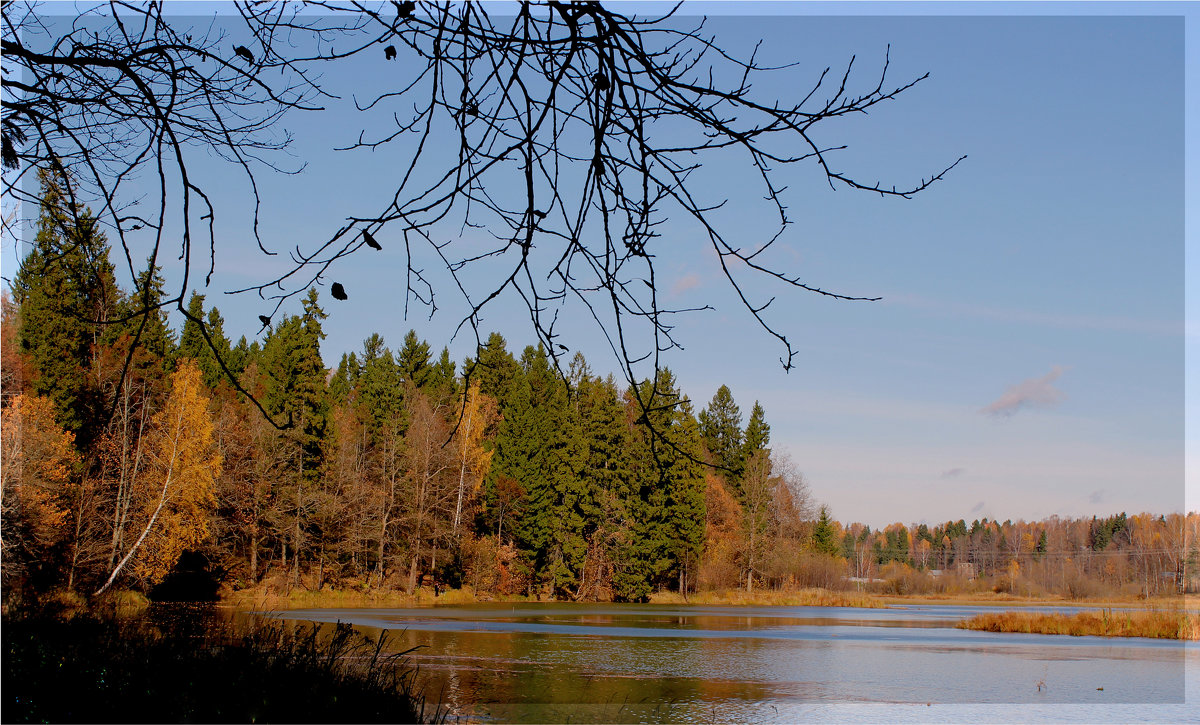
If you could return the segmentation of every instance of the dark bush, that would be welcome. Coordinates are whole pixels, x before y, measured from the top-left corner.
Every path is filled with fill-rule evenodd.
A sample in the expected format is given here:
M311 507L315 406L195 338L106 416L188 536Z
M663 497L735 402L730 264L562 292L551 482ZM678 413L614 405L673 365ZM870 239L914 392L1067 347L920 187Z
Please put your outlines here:
M413 668L405 666L402 653L386 654L386 633L376 642L343 623L331 628L258 621L238 627L209 608L155 607L141 617L122 619L81 615L67 620L46 616L6 617L3 624L4 645L2 719L7 722L417 722L442 720L442 712L426 713Z

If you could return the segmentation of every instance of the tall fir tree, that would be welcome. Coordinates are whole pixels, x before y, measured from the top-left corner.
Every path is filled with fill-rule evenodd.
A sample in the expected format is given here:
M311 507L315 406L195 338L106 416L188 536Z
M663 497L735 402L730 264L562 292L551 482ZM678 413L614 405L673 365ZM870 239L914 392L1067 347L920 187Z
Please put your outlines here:
M744 462L759 451L767 451L770 440L770 427L765 418L765 411L757 399L752 409L751 415L742 438L742 458Z
M645 412L632 418L637 421L634 437L634 485L627 503L630 525L624 536L613 578L616 597L628 601L645 601L655 588L677 585L686 590L704 541L705 485L703 465L700 458L702 437L689 403L679 395L673 374L664 368L653 381L644 381L638 396L629 396L629 405Z
M740 410L734 401L730 390L726 385L721 385L707 407L700 412L699 417L700 432L704 446L708 453L712 464L720 469L720 473L730 482L736 484L743 474L745 462L741 425L742 419Z
M814 526L811 539L813 550L818 553L835 557L844 546L839 546L834 523L827 507L822 505L819 511L818 518ZM850 550L852 554L853 547L851 542Z
M103 406L102 393L94 375L88 375L97 345L106 324L115 311L119 295L114 278L107 241L90 211L77 209L68 179L61 175L43 171L38 174L42 189L41 208L33 250L23 261L13 282L13 293L19 316L16 343L32 365L32 392L51 399L59 425L76 434L76 444L84 449L90 441Z
M404 381L422 390L428 385L434 372L431 362L431 349L428 343L419 339L414 330L410 330L405 337L401 349L396 353L395 360Z
M261 356L262 371L267 381L262 399L268 412L286 423L285 436L294 448L295 454L287 476L279 482L277 498L280 502L281 512L276 526L278 535L290 544L292 551L292 580L298 582L300 557L305 554L309 533L309 514L319 500L317 496L326 447L330 444L329 403L326 386L326 374L320 354L320 343L324 336L321 323L327 316L319 305L316 290L311 290L304 300L302 316L287 316L268 334Z
M497 333L491 333L486 342L478 350L477 358L473 360L469 358L464 361L462 368L464 375L472 380L478 379L481 384L481 392L497 400L502 408L508 403L508 397L520 372L519 366L512 354L507 349L507 343L504 337Z
M223 328L224 322L219 312L215 307L205 313L204 308L204 296L193 292L189 302L176 353L179 358L189 358L195 361L201 372L205 385L209 388L214 388L226 377L217 359L228 361L230 350L230 342L225 336ZM203 337L206 332L212 345Z

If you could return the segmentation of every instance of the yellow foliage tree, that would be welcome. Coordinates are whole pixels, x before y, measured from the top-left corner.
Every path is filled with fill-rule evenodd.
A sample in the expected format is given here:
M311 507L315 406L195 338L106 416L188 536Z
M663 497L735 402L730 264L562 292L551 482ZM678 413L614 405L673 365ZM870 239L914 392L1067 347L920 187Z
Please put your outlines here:
M48 398L18 394L0 414L0 452L3 468L0 478L0 519L3 523L2 554L6 578L13 576L40 557L41 552L66 537L70 490L78 464L78 455L73 444L73 435L57 425L53 403Z
M222 458L214 452L213 427L208 410L209 399L205 392L200 371L192 361L185 359L171 377L171 391L164 407L153 419L148 448L150 463L141 479L137 493L138 505L145 522L141 534L112 572L97 594L107 590L125 567L132 562L132 574L151 586L162 580L184 550L201 542L208 534L208 515L215 505L215 479L220 475Z
M493 451L483 445L484 435L498 419L497 404L493 398L481 393L479 381L474 379L460 402L457 428L455 432L456 457L459 470L456 508L452 530L456 532L464 515L465 507L469 508L490 468Z

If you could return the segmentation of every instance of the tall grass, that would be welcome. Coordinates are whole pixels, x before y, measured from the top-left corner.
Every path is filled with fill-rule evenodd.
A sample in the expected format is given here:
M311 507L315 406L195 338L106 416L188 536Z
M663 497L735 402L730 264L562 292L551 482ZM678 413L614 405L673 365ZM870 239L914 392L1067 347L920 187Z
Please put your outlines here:
M1139 637L1194 640L1200 639L1200 614L1182 609L1116 611L1106 608L1096 611L1089 611L1072 614L1028 612L1010 612L981 614L959 623L958 628L995 632L1009 632L1082 636Z
M414 669L403 664L403 653L387 654L385 635L374 641L345 624L323 629L273 622L237 626L210 613L175 609L173 617L105 618L87 614L65 620L47 616L16 616L4 618L3 702L0 714L5 722L420 722L444 720L442 711L426 712Z
M789 606L855 607L862 608L887 608L887 604L877 597L849 592L832 591L818 588L810 588L791 591L763 590L751 593L739 590L705 591L689 594L686 598L676 592L659 592L651 595L650 602L657 604L668 604Z

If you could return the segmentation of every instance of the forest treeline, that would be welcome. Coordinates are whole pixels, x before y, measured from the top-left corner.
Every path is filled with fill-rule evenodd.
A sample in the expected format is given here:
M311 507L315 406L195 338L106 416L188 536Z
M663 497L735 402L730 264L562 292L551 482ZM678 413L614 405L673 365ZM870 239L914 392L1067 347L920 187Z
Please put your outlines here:
M131 291L119 289L105 236L86 209L72 208L63 181L45 173L35 242L4 301L2 337L3 575L5 598L62 589L91 594L116 586L151 591L196 568L226 588L393 589L468 587L478 595L645 601L653 591L862 586L901 592L992 588L1021 594L1166 593L1188 587L1196 565L1197 515L1143 515L1095 519L895 525L875 532L860 524L842 525L814 503L795 465L771 451L767 414L756 401L745 419L727 386L698 410L667 369L631 388L594 372L578 353L561 373L540 346L514 353L497 333L461 364L410 331L395 351L376 333L329 371L322 361L324 309L315 289L303 301L301 313L270 320L260 341L228 340L220 312L193 294L182 325L173 330L160 304L162 281L154 274L139 277Z

